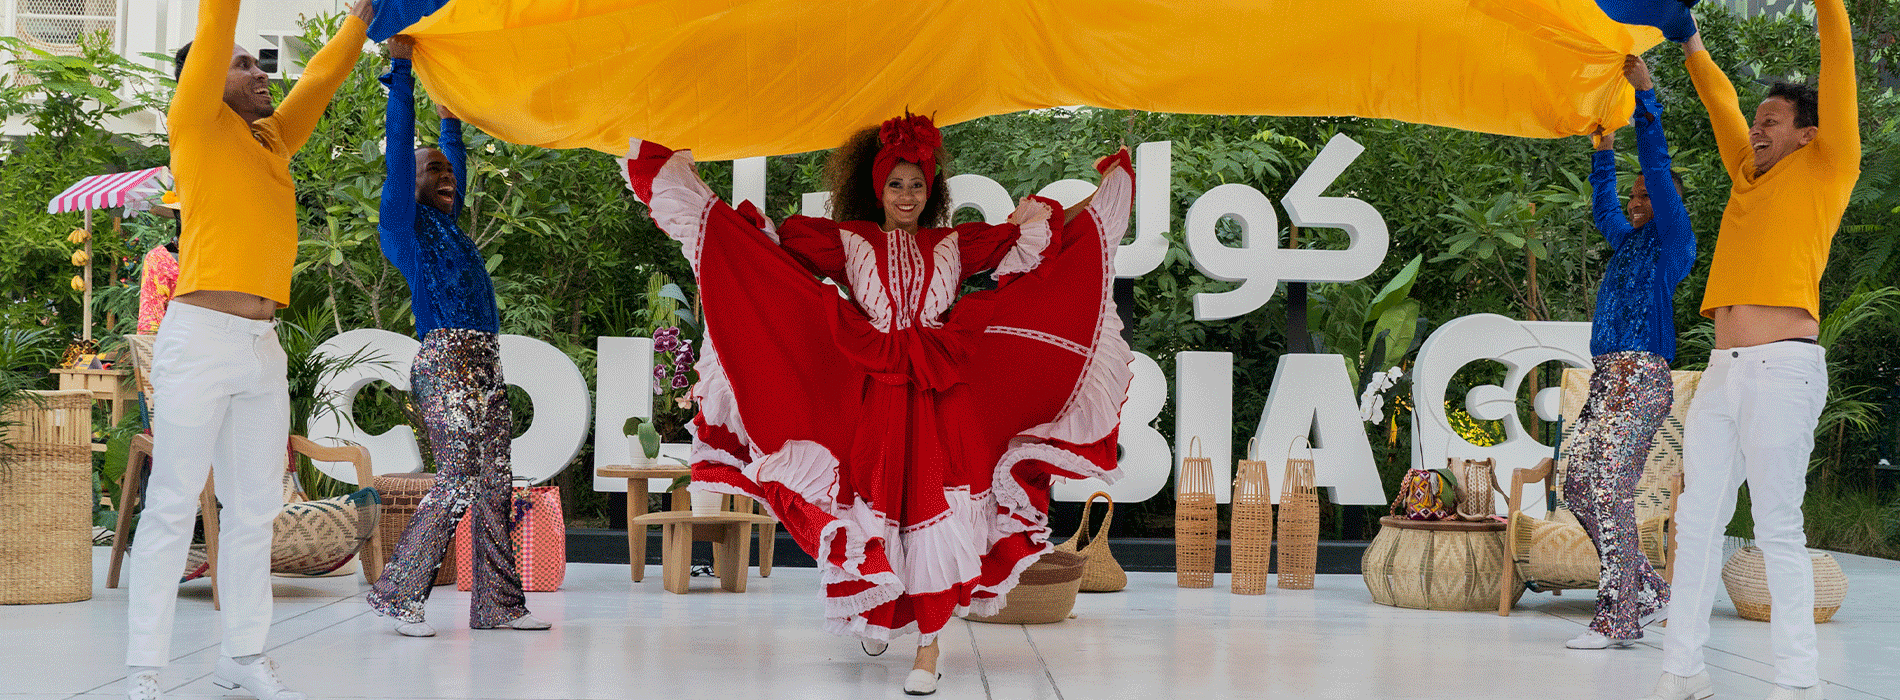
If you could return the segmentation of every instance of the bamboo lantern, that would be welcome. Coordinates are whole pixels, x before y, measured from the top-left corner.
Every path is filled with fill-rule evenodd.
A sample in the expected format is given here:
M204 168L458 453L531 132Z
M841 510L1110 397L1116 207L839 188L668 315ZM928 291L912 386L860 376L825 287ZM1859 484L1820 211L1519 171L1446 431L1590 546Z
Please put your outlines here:
M1289 450L1279 510L1278 587L1284 589L1307 590L1313 588L1316 565L1319 516L1314 466L1309 445L1306 459L1297 459L1292 456L1293 448ZM1300 437L1297 442L1304 443L1306 438Z
M1212 588L1217 521L1212 472L1212 461L1203 454L1197 436L1191 439L1188 456L1184 456L1176 486L1176 528L1177 584L1184 588Z
M1246 458L1237 462L1238 474L1233 492L1230 531L1232 564L1231 593L1249 595L1263 595L1267 587L1274 527L1272 497L1266 462L1256 459L1256 441L1250 440Z

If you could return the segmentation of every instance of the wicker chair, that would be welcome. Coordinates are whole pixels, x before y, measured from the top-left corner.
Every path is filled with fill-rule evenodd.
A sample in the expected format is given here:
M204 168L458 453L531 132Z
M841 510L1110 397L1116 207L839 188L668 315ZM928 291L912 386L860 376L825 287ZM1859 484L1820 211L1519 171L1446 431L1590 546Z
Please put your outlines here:
M1515 567L1506 567L1500 577L1498 615L1508 616L1521 585L1533 592L1559 592L1569 589L1595 589L1598 584L1602 566L1594 545L1562 497L1562 482L1570 463L1560 448L1558 460L1543 458L1535 468L1514 470L1509 495L1506 549ZM1655 438L1636 491L1635 504L1642 550L1659 573L1668 579L1674 550L1673 516L1683 482L1683 433L1687 410L1699 383L1701 372L1672 372L1674 402ZM1567 439L1587 399L1591 371L1573 368L1564 370L1561 383L1561 405ZM1542 519L1522 512L1524 487L1541 483L1546 491L1549 510Z
M107 579L107 588L117 588L124 556L130 540L133 510L140 504L145 473L149 468L153 445L150 434L138 434L132 439L117 505L119 510ZM317 461L346 461L354 465L358 486L369 487L373 477L369 451L361 446L332 447L320 445L302 436L291 435L288 442L289 453L303 455ZM208 564L207 575L212 579L214 608L218 605L217 585L218 510L212 476L208 478L200 497L200 509L206 536L204 552ZM125 335L133 358L134 373L139 390L149 403L155 394L148 375L153 356L154 335ZM380 529L372 526L369 540L362 549L362 571L367 581L374 582L379 576L384 563L384 549ZM285 508L290 509L301 497L291 472L287 471L285 479ZM274 568L273 573L308 573L300 571L281 571Z

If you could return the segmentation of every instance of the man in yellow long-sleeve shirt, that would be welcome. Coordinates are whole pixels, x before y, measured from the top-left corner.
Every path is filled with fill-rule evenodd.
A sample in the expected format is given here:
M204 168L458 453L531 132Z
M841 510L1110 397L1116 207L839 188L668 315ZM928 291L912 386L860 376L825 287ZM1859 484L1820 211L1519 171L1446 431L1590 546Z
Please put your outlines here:
M196 38L178 53L179 84L168 114L174 173L185 213L177 292L156 337L152 373L156 404L153 415L154 463L132 552L128 621L127 696L139 700L161 698L157 673L168 662L177 591L201 491L214 464L221 515L217 580L223 616L222 650L212 682L268 700L302 700L305 695L286 689L263 654L272 608L268 566L274 519L282 505L281 480L289 421L286 359L275 334L273 312L287 304L298 229L289 159L310 136L329 101L360 56L372 10L369 0L359 0L335 37L313 58L280 107L273 107L267 77L251 54L234 44L239 0L201 0Z
M1802 506L1814 431L1828 392L1824 350L1819 344L1819 284L1830 246L1859 174L1860 144L1851 32L1843 0L1815 0L1821 52L1818 92L1804 85L1776 84L1756 109L1752 126L1743 115L1734 86L1711 59L1698 32L1682 44L1693 82L1708 111L1732 188L1721 224L1701 312L1715 321L1716 344L1686 420L1685 487L1675 516L1678 536L1662 676L1651 699L1700 700L1714 694L1702 657L1720 568L1720 536L1734 509L1740 482L1749 482L1756 544L1763 552L1774 615L1770 627L1776 670L1770 700L1821 699L1816 635L1810 610L1814 602L1811 561L1805 547Z

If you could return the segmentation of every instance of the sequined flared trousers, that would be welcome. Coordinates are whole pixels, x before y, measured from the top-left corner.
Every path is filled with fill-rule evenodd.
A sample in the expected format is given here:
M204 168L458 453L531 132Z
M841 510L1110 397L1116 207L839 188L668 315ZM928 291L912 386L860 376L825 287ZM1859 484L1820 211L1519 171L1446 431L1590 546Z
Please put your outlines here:
M1630 351L1603 354L1593 358L1594 368L1587 401L1565 450L1570 462L1563 484L1563 497L1596 546L1602 565L1596 611L1589 628L1614 640L1641 638L1639 618L1667 606L1668 588L1641 550L1634 504L1635 492L1654 438L1673 404L1673 387L1668 362L1654 353Z
M411 394L422 414L437 469L435 482L418 506L382 574L367 597L369 604L381 613L406 622L420 622L439 564L463 515L471 518L472 593L469 625L474 628L496 627L528 613L512 541L510 447L511 415L500 368L498 335L469 329L440 328L425 336L412 367Z

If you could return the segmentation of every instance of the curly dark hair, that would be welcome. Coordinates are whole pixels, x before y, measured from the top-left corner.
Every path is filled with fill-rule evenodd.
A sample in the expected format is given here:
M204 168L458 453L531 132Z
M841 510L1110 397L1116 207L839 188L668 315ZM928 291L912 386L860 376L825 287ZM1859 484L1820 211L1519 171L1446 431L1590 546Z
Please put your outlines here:
M872 182L874 161L881 145L878 140L879 126L871 126L854 133L843 145L833 151L825 166L823 175L832 195L832 219L839 221L867 221L882 226L885 220L883 206L877 194L881 189ZM938 170L930 186L930 193L920 216L919 225L923 227L941 227L947 225L949 214L947 186L947 152L939 146L936 153Z
M1794 107L1795 115L1794 126L1798 129L1818 126L1818 93L1816 89L1805 84L1781 82L1775 82L1765 99L1779 98L1787 101Z

